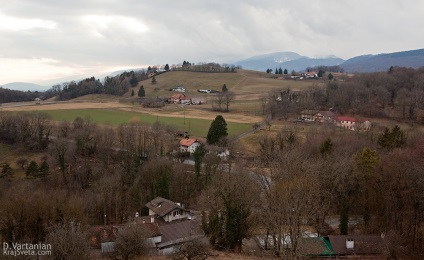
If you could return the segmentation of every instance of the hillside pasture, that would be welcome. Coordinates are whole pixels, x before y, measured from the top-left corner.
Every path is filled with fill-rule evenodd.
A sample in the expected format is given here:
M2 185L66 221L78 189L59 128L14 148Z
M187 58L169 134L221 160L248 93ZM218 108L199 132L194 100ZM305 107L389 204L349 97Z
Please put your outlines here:
M170 88L181 85L186 88L186 95L190 97L199 96L205 97L209 100L214 95L203 94L196 91L200 89L208 89L221 91L223 84L227 84L228 90L234 92L239 100L256 100L260 97L265 95L274 89L285 89L289 88L293 90L302 90L315 84L322 85L324 80L287 80L280 77L276 79L274 74L268 74L264 72L245 70L239 70L235 73L211 73L183 71L170 71L156 76L157 83L153 85L150 78L146 80L139 82L137 86L129 90L123 97L131 97L131 92L133 89L136 96L140 86L144 86L147 97L169 97L175 92L169 91Z

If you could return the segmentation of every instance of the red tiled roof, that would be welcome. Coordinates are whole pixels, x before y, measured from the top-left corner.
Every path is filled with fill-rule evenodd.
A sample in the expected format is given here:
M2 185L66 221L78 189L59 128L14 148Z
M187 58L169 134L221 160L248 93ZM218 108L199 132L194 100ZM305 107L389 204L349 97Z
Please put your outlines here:
M171 97L171 99L181 99L187 97L185 95L180 93L175 93L177 94L173 94Z
M337 120L340 121L347 121L356 122L357 120L355 118L351 117L346 117L341 116L337 117Z
M180 145L183 146L190 147L193 143L197 141L196 139L186 138L187 139L183 139L180 141Z

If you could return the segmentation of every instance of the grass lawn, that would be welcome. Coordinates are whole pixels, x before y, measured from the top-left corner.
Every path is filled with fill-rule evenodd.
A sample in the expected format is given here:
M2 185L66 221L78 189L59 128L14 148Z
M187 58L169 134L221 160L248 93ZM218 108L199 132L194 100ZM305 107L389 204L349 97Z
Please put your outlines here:
M205 137L212 121L211 120L191 118L184 118L160 116L123 111L103 109L76 109L74 110L50 110L42 111L52 116L52 120L63 121L73 121L77 116L82 118L89 117L94 123L102 124L117 125L130 122L142 122L150 124L157 122L164 124L174 125L178 130L189 131L190 134L199 137ZM227 122L229 135L238 135L252 128L250 124Z

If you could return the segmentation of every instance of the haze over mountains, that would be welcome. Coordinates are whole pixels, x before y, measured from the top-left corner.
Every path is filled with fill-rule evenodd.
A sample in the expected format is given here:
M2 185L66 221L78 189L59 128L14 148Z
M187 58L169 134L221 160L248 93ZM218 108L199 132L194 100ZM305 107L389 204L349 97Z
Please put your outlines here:
M279 52L255 56L235 63L245 69L264 71L268 69L282 68L283 69L299 71L303 71L307 68L321 65L328 66L340 65L347 73L360 73L386 71L392 66L407 67L416 68L424 66L424 49L420 49L418 50L414 50L394 53L373 55L363 55L344 60L335 56L331 56L319 58L313 58L300 55L294 52Z

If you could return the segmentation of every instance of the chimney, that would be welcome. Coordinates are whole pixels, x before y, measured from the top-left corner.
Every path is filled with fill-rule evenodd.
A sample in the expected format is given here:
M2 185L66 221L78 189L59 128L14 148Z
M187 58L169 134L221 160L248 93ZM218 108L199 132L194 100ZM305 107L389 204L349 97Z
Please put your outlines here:
M349 249L354 249L354 240L352 239L346 239L346 248Z
M151 215L150 217L151 223L154 223L154 215Z

